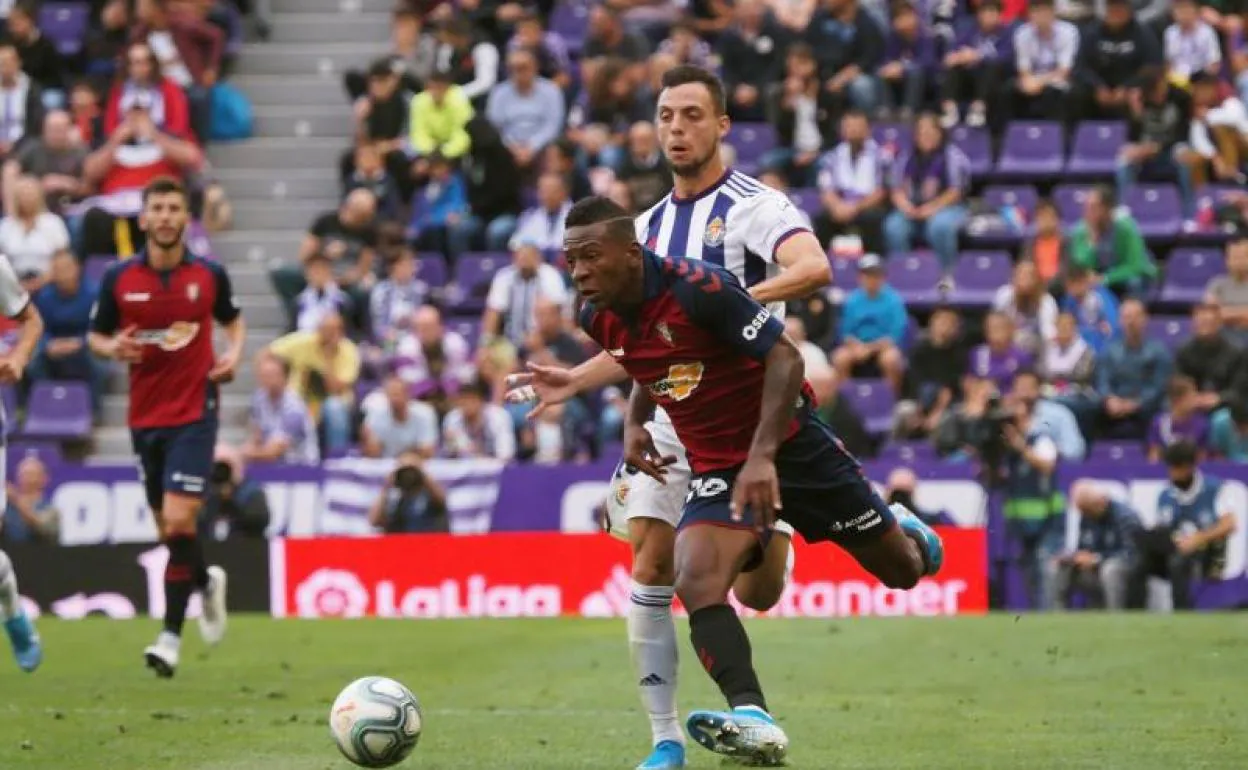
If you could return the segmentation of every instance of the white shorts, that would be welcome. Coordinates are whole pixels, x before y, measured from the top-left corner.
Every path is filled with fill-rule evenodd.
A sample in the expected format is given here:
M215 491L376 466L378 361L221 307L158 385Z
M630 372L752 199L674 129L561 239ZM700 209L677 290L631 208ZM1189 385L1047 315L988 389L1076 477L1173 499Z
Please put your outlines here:
M676 456L676 462L667 466L666 483L662 485L644 473L628 472L622 460L617 466L612 476L606 508L609 533L628 541L628 520L636 518L649 518L664 521L673 528L677 528L682 515L692 475L685 450L670 420L649 421L646 427L660 456ZM791 536L793 529L786 521L776 521L775 531Z

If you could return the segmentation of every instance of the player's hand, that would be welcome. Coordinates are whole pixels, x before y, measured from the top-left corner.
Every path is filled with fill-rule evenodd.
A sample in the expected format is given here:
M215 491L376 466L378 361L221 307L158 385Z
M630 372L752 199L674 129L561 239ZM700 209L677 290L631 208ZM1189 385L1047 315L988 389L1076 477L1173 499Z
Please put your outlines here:
M25 364L12 356L7 356L0 360L0 383L9 384L20 382L23 376Z
M230 352L218 359L208 375L209 380L214 383L222 384L230 382L234 379L239 361L239 357L236 353Z
M505 381L506 392L505 399L508 403L518 404L536 401L536 405L528 415L528 419L536 419L549 407L566 402L577 395L578 391L570 369L539 365L532 362L527 362L527 372L509 375Z
M770 529L774 524L778 512L781 508L781 502L778 477L774 461L764 457L750 456L738 474L732 493L731 509L734 520L742 520L746 506L752 509L754 516L754 527L761 532Z
M673 455L661 456L658 451L649 432L641 425L626 425L624 431L624 463L634 468L662 484L666 483L667 466L674 464L678 459Z
M142 356L142 344L133 336L137 330L137 326L129 326L113 337L112 357L119 361L127 363L138 363Z

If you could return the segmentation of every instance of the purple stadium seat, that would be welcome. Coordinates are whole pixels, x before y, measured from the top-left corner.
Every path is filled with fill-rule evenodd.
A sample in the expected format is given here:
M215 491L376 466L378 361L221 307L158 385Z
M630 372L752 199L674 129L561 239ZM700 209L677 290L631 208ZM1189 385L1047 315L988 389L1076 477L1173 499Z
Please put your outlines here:
M1170 184L1141 184L1128 189L1123 196L1122 204L1129 210L1139 226L1142 235L1147 239L1172 239L1177 237L1183 225L1182 205L1177 186Z
M1209 248L1189 248L1176 248L1167 259L1165 270L1165 279L1159 299L1165 304L1188 305L1198 303L1203 298L1206 286L1212 278L1225 272L1225 260L1220 250Z
M989 308L998 288L1010 282L1013 265L1009 253L1002 251L968 251L961 253L952 273L953 287L948 300L953 304L965 307Z
M460 318L454 318L445 320L445 327L449 330L460 334L468 344L471 350L475 351L478 343L481 332L482 323L480 319Z
M812 216L818 212L821 206L821 195L819 190L815 188L796 188L788 191L788 196L793 203L801 210Z
M851 292L858 287L858 274L857 261L843 258L831 258L831 265L833 273L832 283L833 289L846 293Z
M895 255L886 261L888 283L900 293L908 307L930 307L939 303L943 297L938 284L944 279L940 263L933 253L924 251Z
M18 403L16 390L14 386L10 385L0 385L0 401L3 405L5 417L4 430L4 435L9 436L16 432L17 424L17 409Z
M445 286L448 280L448 271L446 261L443 255L438 252L421 252L417 254L416 271L416 277L433 288L440 288Z
M456 259L452 284L447 286L446 297L447 306L455 312L463 314L480 312L484 309L485 297L488 292L495 273L512 263L510 255L504 252L465 252Z
M933 445L927 442L917 441L891 443L884 444L876 459L881 462L910 465L917 463L937 462L938 457Z
M1025 178L1048 177L1061 173L1064 160L1064 138L1062 124L1050 121L1012 122L1007 129L996 171L1001 176Z
M841 387L841 396L846 398L862 418L868 432L877 435L888 433L892 427L895 398L890 386L883 380L854 380Z
M1173 353L1191 337L1191 319L1183 316L1154 316L1149 318L1147 330L1147 338L1159 340Z
M41 31L51 41L62 56L71 57L75 56L82 50L90 19L90 2L46 2L39 8L38 24Z
M906 124L880 123L873 126L872 135L884 152L885 157L890 159L909 151L913 145L913 128Z
M980 177L990 172L993 164L991 141L988 130L981 127L977 128L960 125L951 129L949 136L950 141L965 153L970 162L971 172L974 177Z
M983 192L983 199L986 204L995 210L999 210L1008 206L1016 206L1024 211L1030 223L1040 198L1037 191L1032 185L988 185Z
M1052 198L1059 212L1061 222L1068 226L1075 224L1082 218L1083 208L1088 192L1092 189L1092 185L1066 184L1060 184L1053 189Z
M588 30L589 5L575 0L562 0L556 3L549 20L549 30L561 36L573 56L577 55L582 47Z
M774 127L766 123L738 123L731 126L726 141L735 148L739 163L756 163L768 152L776 147L778 143L778 138Z
M1085 121L1079 125L1074 137L1070 155L1065 168L1066 174L1085 176L1103 176L1112 174L1116 168L1119 149L1127 142L1127 126L1125 122L1117 121Z
M98 284L106 270L117 258L112 255L91 255L86 259L84 267L83 276L84 280L90 283Z
M29 438L69 439L85 438L91 434L92 422L89 388L85 382L43 381L35 383L29 398L26 418L22 433Z
M1091 445L1087 458L1088 462L1117 463L1143 462L1147 457L1143 446L1140 442L1120 441L1099 441Z

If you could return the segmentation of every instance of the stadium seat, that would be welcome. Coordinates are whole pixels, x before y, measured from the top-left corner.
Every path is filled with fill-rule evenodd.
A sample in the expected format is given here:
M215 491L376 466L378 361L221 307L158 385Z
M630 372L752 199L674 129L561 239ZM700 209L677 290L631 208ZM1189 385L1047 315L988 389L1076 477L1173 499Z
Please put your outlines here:
M877 461L899 464L907 464L937 462L938 456L932 443L920 441L910 442L891 442L884 445L877 456Z
M445 325L447 329L461 335L469 345L470 350L475 351L477 347L481 331L482 323L480 319L474 318L454 318L446 320Z
M1062 124L1051 121L1025 121L1011 123L1008 127L1003 141L1001 154L996 170L997 175L1014 178L1033 178L1050 177L1061 173L1064 161L1064 138Z
M950 142L959 148L969 158L972 177L982 177L991 171L993 164L991 140L988 130L981 127L977 128L960 125L950 130Z
M766 123L738 123L731 127L726 141L735 148L739 163L758 163L765 154L775 148L778 144L778 138L774 127Z
M845 384L841 389L842 396L846 398L863 420L867 431L874 435L882 435L888 433L892 428L895 399L890 386L883 380L854 380Z
M1066 163L1065 174L1083 177L1102 177L1114 174L1117 164L1117 156L1120 149L1127 141L1127 126L1125 122L1117 121L1085 121L1079 125L1074 136L1070 156Z
M465 252L456 259L452 282L446 287L446 306L457 314L481 313L485 306L485 299L496 272L511 264L511 256L504 252Z
M832 273L832 291L847 294L858 288L858 269L856 260L841 258L831 258Z
M896 255L886 261L888 282L902 297L908 307L933 307L941 301L942 293L938 285L944 279L940 263L933 253L922 251Z
M821 195L819 190L815 188L797 188L788 191L788 196L793 203L800 209L812 217L817 214L820 208L820 199Z
M549 19L549 31L562 38L571 55L575 57L579 55L588 31L589 8L588 4L574 1L564 0L555 4Z
M116 256L112 255L90 255L85 261L83 273L83 277L86 282L98 284L102 278L104 273L111 264L117 260Z
M1230 202L1234 198L1243 194L1243 188L1231 185L1205 185L1196 191L1194 197L1195 211L1199 212L1207 206L1216 210L1220 207ZM1209 228L1197 228L1189 231L1185 228L1183 236L1184 242L1215 243L1224 242L1229 234L1235 229L1233 225L1216 225Z
M983 189L983 199L986 205L995 210L999 210L1006 207L1017 207L1025 213L1028 223L1032 220L1034 213L1039 201L1038 191L1032 185L989 185Z
M1130 187L1123 196L1122 204L1130 211L1145 239L1159 239L1168 240L1177 237L1183 225L1182 205L1177 186L1170 184L1143 184Z
M446 261L442 254L438 252L421 252L417 254L416 269L416 277L434 289L445 287L448 280L448 271Z
M89 2L46 2L39 8L38 23L40 30L54 45L59 53L65 57L75 57L82 51L90 19L91 10Z
M31 391L28 403L27 414L22 433L29 438L70 439L84 438L90 435L92 426L89 386L82 382L56 381L36 382Z
M1099 441L1091 445L1087 458L1088 462L1116 463L1129 462L1143 462L1146 458L1146 453L1144 447L1140 442L1126 441Z
M1154 316L1149 318L1147 330L1147 338L1158 340L1163 343L1172 354L1191 337L1191 319L1183 316Z
M1087 195L1092 189L1092 185L1076 184L1060 184L1053 189L1052 198L1054 203L1057 208L1063 225L1068 226L1074 225L1082 219L1083 208Z
M909 151L913 145L913 128L908 124L877 123L872 128L872 136L883 151L886 158L891 159Z
M1206 286L1212 278L1223 273L1225 269L1225 262L1223 256L1216 248L1176 248L1166 261L1165 278L1160 295L1159 300L1168 305L1191 305L1200 302L1204 295Z
M1000 251L967 251L961 253L952 271L953 286L948 298L949 303L959 306L985 309L989 307L999 287L1010 282L1013 264L1008 252Z
M969 245L982 248L997 248L1016 249L1030 229L1035 209L1039 199L1037 191L1030 185L990 185L985 187L981 198L985 212L995 216L972 218L964 232L965 240ZM1005 209L1014 207L1020 210L1022 226L1020 230L1004 219Z

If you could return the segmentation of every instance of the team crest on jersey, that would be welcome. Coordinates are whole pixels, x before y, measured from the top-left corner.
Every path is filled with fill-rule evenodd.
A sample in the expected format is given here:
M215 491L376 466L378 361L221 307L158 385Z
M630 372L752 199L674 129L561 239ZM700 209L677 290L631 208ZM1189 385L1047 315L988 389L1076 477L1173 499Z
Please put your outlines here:
M198 283L190 283L187 287L187 297L190 302L194 302L199 298L200 290Z
M649 389L654 396L670 399L674 401L682 401L689 397L700 384L704 371L704 365L700 362L685 364L676 364L669 366L667 377L650 385Z
M668 325L664 322L659 322L656 326L656 331L657 333L669 347L674 345L673 335Z
M716 215L707 225L704 235L704 244L708 247L713 248L717 248L723 245L726 235L726 229L724 221L722 217Z

